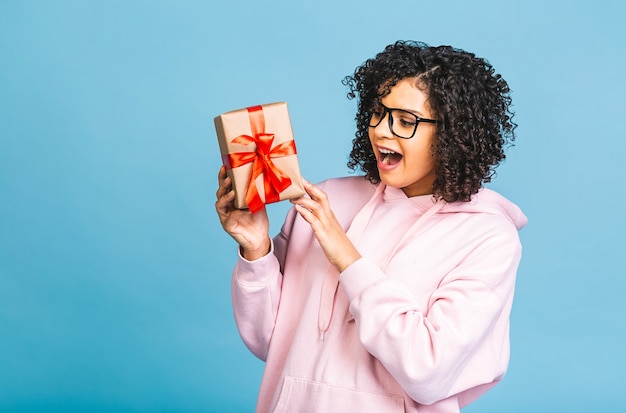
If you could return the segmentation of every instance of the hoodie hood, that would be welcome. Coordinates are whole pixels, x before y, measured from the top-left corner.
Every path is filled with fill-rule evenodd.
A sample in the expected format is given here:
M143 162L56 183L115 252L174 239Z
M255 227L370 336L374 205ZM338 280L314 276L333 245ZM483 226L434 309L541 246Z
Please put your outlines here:
M506 218L519 230L523 228L528 222L527 218L519 207L498 193L492 190L485 188L481 188L478 193L474 194L469 202L459 202L445 203L438 212L439 214L463 212L476 213L484 213L502 216Z

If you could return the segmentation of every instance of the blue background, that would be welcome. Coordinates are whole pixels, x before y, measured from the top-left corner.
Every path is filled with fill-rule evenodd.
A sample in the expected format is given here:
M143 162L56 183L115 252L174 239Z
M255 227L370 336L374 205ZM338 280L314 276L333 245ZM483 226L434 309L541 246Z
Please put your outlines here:
M0 2L0 412L252 412L263 366L242 345L232 319L229 279L236 252L234 242L221 231L213 206L220 160L212 120L216 114L245 106L284 100L289 104L304 176L313 182L349 173L345 165L353 135L355 102L347 100L341 78L396 39L420 39L434 45L449 44L486 56L512 87L519 137L492 186L520 205L531 221L521 233L524 249L512 319L512 357L509 373L501 384L465 411L470 412L623 412L626 408L626 327L623 189L625 89L625 3L621 1L394 1L138 1L5 1ZM273 234L278 231L288 203L269 206Z

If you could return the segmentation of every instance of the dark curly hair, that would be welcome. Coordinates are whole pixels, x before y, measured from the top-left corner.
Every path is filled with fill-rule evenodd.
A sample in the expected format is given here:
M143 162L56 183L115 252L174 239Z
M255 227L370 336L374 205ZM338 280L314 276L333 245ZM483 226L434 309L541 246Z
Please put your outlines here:
M348 165L351 170L361 169L372 183L381 182L369 136L369 120L376 103L383 97L390 93L390 89L399 81L405 78L418 78L438 122L432 152L437 157L436 176L433 186L433 197L450 202L471 200L471 194L476 194L484 182L489 182L495 173L495 169L505 157L504 146L513 144L516 125L513 121L509 86L487 61L472 54L449 46L432 47L422 42L408 41L400 41L388 46L374 58L366 61L356 69L353 75L345 78L342 83L349 87L348 99L358 98L358 112L356 116L357 129Z

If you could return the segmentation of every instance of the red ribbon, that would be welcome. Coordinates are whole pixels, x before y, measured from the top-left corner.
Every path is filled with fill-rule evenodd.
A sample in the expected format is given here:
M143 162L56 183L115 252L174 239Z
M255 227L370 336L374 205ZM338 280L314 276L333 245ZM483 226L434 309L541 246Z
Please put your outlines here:
M280 144L272 148L274 133L265 133L265 120L262 106L247 107L252 135L239 135L230 142L245 145L256 144L256 151L230 153L225 161L225 165L230 168L235 168L252 162L252 172L246 193L246 200L249 210L254 213L264 208L264 204L275 202L280 200L279 194L292 184L291 178L287 175L274 164L271 159L296 154L295 142L291 140ZM263 174L263 180L265 203L261 199L256 186L256 179Z

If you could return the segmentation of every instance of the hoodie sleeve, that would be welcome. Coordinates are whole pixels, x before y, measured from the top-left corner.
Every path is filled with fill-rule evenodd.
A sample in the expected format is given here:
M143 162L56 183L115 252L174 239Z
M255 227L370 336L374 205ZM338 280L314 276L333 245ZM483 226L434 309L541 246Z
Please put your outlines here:
M516 230L494 233L470 253L450 272L442 276L443 280L431 295L427 307L417 301L412 291L398 278L384 273L365 258L358 260L341 274L340 283L350 302L350 310L356 321L360 340L366 349L385 366L412 399L421 404L429 404L465 392L461 400L471 401L501 379L506 370L509 356L509 317L517 268L521 255L521 248Z
M276 320L282 285L282 275L281 270L293 220L293 213L291 211L280 232L272 241L271 249L269 254L254 261L249 261L242 257L240 253L232 275L232 299L234 315L237 327L244 343L255 356L265 362L267 355Z

